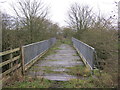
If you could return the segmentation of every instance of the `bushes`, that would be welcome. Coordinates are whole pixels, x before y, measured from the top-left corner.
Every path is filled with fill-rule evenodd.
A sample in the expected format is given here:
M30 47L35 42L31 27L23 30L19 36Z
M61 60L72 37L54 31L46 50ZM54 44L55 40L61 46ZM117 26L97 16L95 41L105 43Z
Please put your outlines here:
M85 31L81 34L79 34L80 36L81 37L77 36L76 37L76 38L82 41L95 48L97 53L98 58L97 60L106 62L105 63L104 67L103 65L104 72L106 72L113 76L115 75L117 77L112 77L112 81L113 79L115 86L117 82L116 80L117 80L118 61L118 48L117 31L115 30L98 29L97 29L90 29ZM106 80L106 79L107 78L103 79Z
M110 54L112 53L113 51L116 56L115 52L117 52L118 51L117 46L117 31L113 30L96 30L92 29L94 30L88 30L83 32L83 34L80 34L80 37L75 37L82 41L95 48L97 52L98 57L101 59L106 59L110 58L111 55L111 57L114 56Z
M52 37L55 37L56 35L56 33L58 29L57 28L59 27L57 27L53 29L52 30L54 30L55 29L54 33L51 31L50 33L49 30L50 29L54 27L54 25L52 26L51 24L51 28L50 26L49 29L46 29L45 27L44 30L41 26L41 29L40 27L38 31L37 29L35 30L36 29L32 30L35 32L32 32L32 41L31 40L31 35L30 30L26 30L26 28L25 27L20 29L21 30L13 30L7 29L3 29L2 40L3 38L2 43L2 47L3 51L9 50L11 48L16 48L22 45L26 45L31 43L32 42L32 43L41 41L42 40L48 39ZM43 26L45 26L44 24Z

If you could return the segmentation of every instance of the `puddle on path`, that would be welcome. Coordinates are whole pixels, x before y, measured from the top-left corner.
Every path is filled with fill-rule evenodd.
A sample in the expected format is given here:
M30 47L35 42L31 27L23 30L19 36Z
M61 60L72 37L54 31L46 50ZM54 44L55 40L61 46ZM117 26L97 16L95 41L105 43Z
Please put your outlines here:
M62 44L62 46L61 44L58 50L56 50L56 53L48 56L43 59L45 60L40 60L35 64L34 64L32 68L34 68L34 69L33 70L29 70L27 73L27 75L33 76L34 77L35 75L39 76L43 76L43 77L48 79L50 80L63 81L67 81L71 79L78 78L75 76L69 75L63 71L65 71L69 70L65 68L68 67L72 67L76 65L84 65L80 58L77 54L75 50L70 46L66 44ZM56 72L61 72L59 73L54 73ZM49 71L50 73L47 72ZM37 67L35 68L33 67ZM50 71L51 69L51 73Z
M61 72L66 71L70 71L68 69L62 68L55 68L57 69L53 69L53 71Z

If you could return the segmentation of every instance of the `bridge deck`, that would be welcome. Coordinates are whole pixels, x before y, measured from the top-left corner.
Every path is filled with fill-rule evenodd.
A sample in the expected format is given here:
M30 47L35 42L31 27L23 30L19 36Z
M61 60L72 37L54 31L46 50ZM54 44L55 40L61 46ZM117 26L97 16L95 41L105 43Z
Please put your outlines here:
M55 52L51 54L46 56L46 57L41 59L37 62L30 68L26 74L26 75L34 77L41 77L41 76L45 78L50 80L65 81L75 78L77 78L77 76L74 76L66 73L66 71L68 72L72 72L68 69L66 68L71 67L78 65L84 65L80 58L77 54L76 50L74 48L67 44L61 44L60 46L55 49L53 49L53 52Z

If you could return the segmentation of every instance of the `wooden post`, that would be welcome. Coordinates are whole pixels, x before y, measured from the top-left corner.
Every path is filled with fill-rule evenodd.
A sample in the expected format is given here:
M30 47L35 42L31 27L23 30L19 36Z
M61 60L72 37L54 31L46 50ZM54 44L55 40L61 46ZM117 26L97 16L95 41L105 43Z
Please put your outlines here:
M10 59L11 61L13 57L13 53L11 53L10 55ZM10 63L10 68L14 67L13 66L13 62ZM12 50L12 47L9 49Z
M21 61L22 73L24 76L25 71L24 58L24 49L22 45L21 47L21 51L20 49L21 53Z
M9 63L10 65L9 64L9 69L13 67L13 62ZM12 62L13 54L13 53L10 53L10 59ZM13 75L13 70L12 72L8 75ZM12 50L12 47L10 47L10 50Z

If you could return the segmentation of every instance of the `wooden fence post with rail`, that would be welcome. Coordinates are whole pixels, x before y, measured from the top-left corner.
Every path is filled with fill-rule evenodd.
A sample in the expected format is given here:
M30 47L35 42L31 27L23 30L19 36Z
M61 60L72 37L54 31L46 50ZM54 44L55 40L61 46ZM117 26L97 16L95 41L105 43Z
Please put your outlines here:
M25 70L24 57L24 49L22 45L21 48L21 62L22 72L23 76L25 74Z
M12 57L13 59L13 53L10 53L10 57L11 63L10 62L9 68L12 68L13 66ZM13 75L13 72L11 71L10 75ZM12 47L10 47L10 50L12 50Z

